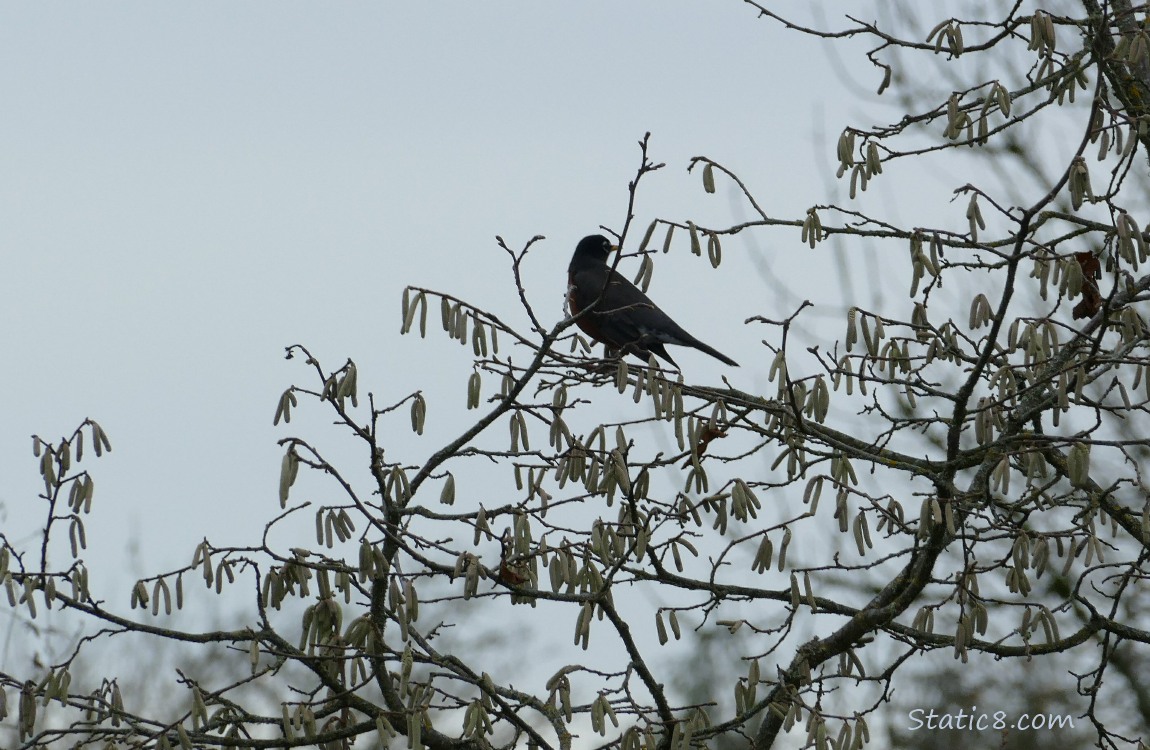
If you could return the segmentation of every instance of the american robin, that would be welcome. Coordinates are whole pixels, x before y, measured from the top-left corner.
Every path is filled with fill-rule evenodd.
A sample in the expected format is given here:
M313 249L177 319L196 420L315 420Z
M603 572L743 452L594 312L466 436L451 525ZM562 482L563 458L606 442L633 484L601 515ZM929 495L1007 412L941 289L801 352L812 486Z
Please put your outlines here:
M678 367L665 348L665 343L693 347L731 366L739 366L735 361L690 335L629 281L610 267L607 262L609 252L616 249L603 235L592 235L584 238L577 245L569 267L568 308L576 323L589 337L611 349L638 356L646 360L653 353ZM589 312L579 315L589 307Z

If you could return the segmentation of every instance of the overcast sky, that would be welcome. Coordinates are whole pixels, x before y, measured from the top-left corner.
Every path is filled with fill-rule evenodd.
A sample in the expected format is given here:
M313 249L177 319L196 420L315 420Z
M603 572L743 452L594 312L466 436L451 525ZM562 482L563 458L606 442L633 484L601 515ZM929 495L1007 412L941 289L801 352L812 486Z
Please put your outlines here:
M301 360L284 361L285 346L305 344L332 370L349 358L358 362L360 390L388 403L422 388L428 400L427 435L389 435L389 458L420 462L475 418L463 409L472 353L438 333L435 305L429 339L400 335L400 294L408 283L446 291L527 330L498 235L515 248L542 234L524 269L527 294L548 326L562 319L567 263L576 242L602 224L620 230L644 132L651 131L651 156L668 167L646 179L639 197L636 239L654 216L721 227L751 215L726 179L708 196L687 161L703 154L737 171L772 216L800 220L811 205L835 202L873 208L910 227L945 221L964 231L964 203L951 203L952 190L975 179L960 168L936 170L919 160L890 164L868 194L851 203L834 175L836 138L846 125L869 126L901 117L875 96L880 77L849 39L830 46L778 27L738 0L533 3L315 2L0 2L0 528L19 544L38 538L45 511L30 435L57 441L89 416L104 426L115 450L85 465L96 477L95 507L87 522L93 587L123 612L134 579L185 565L204 536L218 546L257 544L264 525L276 512L282 437L331 435L324 411L303 409L289 427L271 425L278 397L291 383L317 387ZM859 304L908 320L906 248L853 241L809 250L796 230L742 234L726 241L719 269L691 255L686 237L658 261L650 293L682 326L744 365L735 371L695 351L674 352L689 382L733 385L770 396L768 329L743 320L787 317L806 299L815 304L802 318L813 343L843 336L846 309ZM822 22L841 29L844 11L868 19L884 12L879 2L831 5ZM616 393L600 388L584 418L615 419ZM771 2L782 13L820 14L820 3ZM315 546L307 524L300 540L278 539L282 546ZM562 629L541 634L570 644L567 611ZM362 452L334 456L363 469ZM313 492L317 505L339 497Z
M620 229L644 131L652 131L652 157L669 165L646 182L638 204L640 231L655 215L719 226L750 215L725 180L712 196L686 168L690 156L705 155L736 169L772 215L800 219L810 205L842 197L833 176L834 143L845 124L878 122L877 74L857 59L835 71L826 47L759 19L734 1L457 4L389 3L5 4L0 12L0 316L4 330L0 393L0 522L10 534L34 534L43 520L30 434L56 440L90 416L112 437L113 454L90 465L97 487L87 560L128 559L104 578L133 577L185 564L199 538L221 544L252 543L275 507L283 428L271 426L276 400L288 384L313 384L299 361L285 362L284 346L305 343L331 370L349 357L359 363L361 388L389 402L422 387L429 400L429 437L408 458L417 460L460 429L471 350L433 337L399 337L401 290L410 283L447 291L520 325L524 320L496 234L516 247L543 234L525 270L528 293L548 325L561 319L566 265L576 241L602 224ZM872 273L867 263L839 282L832 250L808 251L797 230L728 241L719 270L690 254L685 237L659 262L651 292L687 329L744 364L732 371L696 352L677 355L690 380L765 389L770 355L760 344L765 329L742 324L751 315L784 318L805 298L818 304L809 317L845 331L842 314Z

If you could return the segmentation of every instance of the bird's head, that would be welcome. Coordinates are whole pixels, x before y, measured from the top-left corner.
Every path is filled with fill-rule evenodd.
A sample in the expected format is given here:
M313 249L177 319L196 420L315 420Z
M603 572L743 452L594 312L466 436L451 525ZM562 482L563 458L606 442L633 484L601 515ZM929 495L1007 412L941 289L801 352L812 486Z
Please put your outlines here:
M610 252L619 249L614 245L603 235L591 235L582 239L578 244L575 252L576 256L580 256L585 258L594 259L605 262Z

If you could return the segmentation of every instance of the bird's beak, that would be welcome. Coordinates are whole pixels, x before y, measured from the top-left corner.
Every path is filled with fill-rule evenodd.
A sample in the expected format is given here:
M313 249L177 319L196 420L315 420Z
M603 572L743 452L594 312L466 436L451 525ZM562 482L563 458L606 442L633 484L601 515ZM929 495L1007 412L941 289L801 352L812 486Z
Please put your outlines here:
M619 246L617 245L611 245L609 248L609 252L618 252L619 250Z

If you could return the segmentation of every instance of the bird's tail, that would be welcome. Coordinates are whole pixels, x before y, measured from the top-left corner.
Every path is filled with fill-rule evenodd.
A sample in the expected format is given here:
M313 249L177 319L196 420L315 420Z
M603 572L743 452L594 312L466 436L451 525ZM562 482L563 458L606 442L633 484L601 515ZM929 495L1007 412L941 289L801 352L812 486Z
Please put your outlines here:
M695 348L717 359L730 366L739 367L738 363L712 347L696 339L694 339L690 345Z

